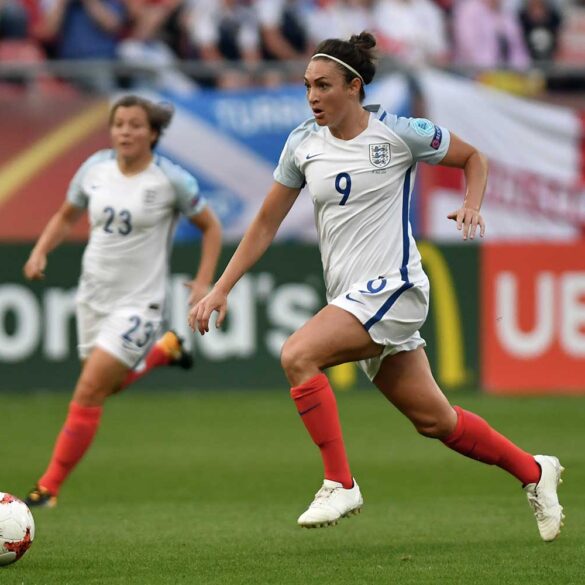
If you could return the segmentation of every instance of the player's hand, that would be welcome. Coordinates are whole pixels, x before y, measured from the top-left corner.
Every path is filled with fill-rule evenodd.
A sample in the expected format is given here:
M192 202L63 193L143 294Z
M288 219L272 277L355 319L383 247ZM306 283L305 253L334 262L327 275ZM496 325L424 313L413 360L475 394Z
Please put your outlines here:
M479 225L479 235L484 238L485 230L485 223L478 209L463 206L457 210L448 214L447 218L456 221L458 230L462 231L462 236L463 240L474 239Z
M215 324L218 329L223 322L225 318L227 310L227 294L214 288L210 292L193 307L189 310L188 321L189 325L192 331L198 330L202 336L209 331L209 320L211 315L215 310L219 314Z
M209 287L201 284L194 280L184 283L184 286L190 289L188 300L189 307L193 307L197 303L206 295L209 290Z
M45 270L47 263L47 259L46 255L40 254L32 254L29 258L24 267L23 272L25 276L28 280L41 280L45 278L44 270Z

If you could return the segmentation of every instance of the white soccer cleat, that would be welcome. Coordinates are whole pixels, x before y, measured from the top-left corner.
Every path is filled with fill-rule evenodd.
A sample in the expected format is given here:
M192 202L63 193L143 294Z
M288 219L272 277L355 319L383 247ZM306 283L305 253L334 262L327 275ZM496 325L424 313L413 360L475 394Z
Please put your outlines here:
M535 459L541 468L541 477L538 483L527 484L524 488L527 498L536 518L539 531L543 541L552 541L559 535L564 520L563 508L559 503L557 492L558 485L562 483L561 474L564 470L557 458L553 456L535 455Z
M314 499L307 510L298 518L298 523L301 527L312 528L324 527L337 524L337 521L341 518L359 513L363 504L363 499L358 485L354 478L354 486L349 489L344 488L341 483L325 479L321 488L316 494Z

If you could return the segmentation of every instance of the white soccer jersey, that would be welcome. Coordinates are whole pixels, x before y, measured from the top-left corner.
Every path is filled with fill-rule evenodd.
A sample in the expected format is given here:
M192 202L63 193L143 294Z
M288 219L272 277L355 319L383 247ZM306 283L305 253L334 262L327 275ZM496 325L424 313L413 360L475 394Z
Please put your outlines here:
M67 195L67 201L81 208L88 208L91 230L88 244L83 255L82 271L77 298L97 310L106 311L125 306L163 310L173 232L179 211L190 217L202 211L207 202L199 196L198 184L192 175L163 157L156 155L147 169L133 176L126 176L120 171L113 150L102 150L90 157L80 168L72 180Z
M444 158L450 143L449 131L425 119L403 118L388 114L378 106L371 106L368 127L352 140L342 140L333 136L328 128L318 126L313 119L307 120L290 134L274 174L275 180L288 187L299 188L307 184L313 200L328 301L351 288L353 284L383 277L391 281L418 282L426 279L409 221L410 202L418 160L436 164Z

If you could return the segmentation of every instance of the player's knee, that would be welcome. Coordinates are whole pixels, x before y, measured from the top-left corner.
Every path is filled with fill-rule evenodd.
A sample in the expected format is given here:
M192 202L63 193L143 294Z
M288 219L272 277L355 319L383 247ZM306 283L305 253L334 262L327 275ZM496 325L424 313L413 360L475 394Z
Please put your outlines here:
M451 434L452 430L452 422L448 417L436 416L429 416L412 421L418 433L427 438L443 439Z
M282 368L286 372L293 368L298 359L298 353L293 342L291 342L289 337L282 347L281 351L280 360Z
M280 359L282 368L289 377L297 371L301 371L305 369L309 360L309 356L307 356L302 344L297 342L290 337L283 346Z
M90 376L82 375L78 382L74 392L74 398L75 402L82 406L96 406L101 405L112 392L104 388L102 384L101 384Z

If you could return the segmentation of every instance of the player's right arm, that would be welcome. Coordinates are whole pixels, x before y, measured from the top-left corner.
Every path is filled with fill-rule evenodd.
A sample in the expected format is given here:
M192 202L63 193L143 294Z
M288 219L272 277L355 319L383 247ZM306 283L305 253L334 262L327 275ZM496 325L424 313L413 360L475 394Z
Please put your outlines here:
M218 311L217 327L221 326L225 318L227 307L227 297L230 291L244 274L260 259L273 240L280 225L292 207L300 191L298 187L288 187L275 181L256 216L246 231L238 247L223 273L211 291L190 311L188 321L193 330L198 329L202 335L209 330L209 319L213 311Z
M47 255L61 243L69 233L73 226L84 212L84 209L74 205L66 200L49 221L32 251L23 269L25 277L30 280L39 280L44 278L44 273L47 263Z

